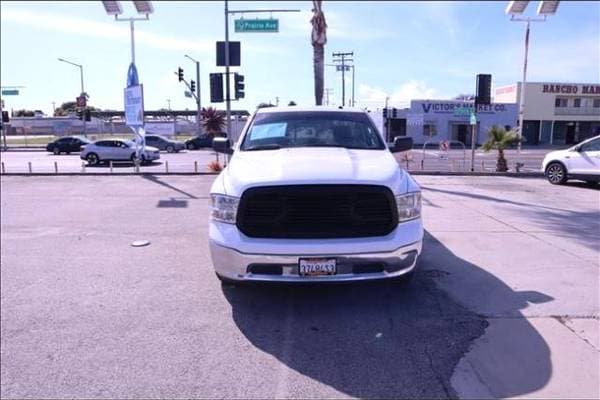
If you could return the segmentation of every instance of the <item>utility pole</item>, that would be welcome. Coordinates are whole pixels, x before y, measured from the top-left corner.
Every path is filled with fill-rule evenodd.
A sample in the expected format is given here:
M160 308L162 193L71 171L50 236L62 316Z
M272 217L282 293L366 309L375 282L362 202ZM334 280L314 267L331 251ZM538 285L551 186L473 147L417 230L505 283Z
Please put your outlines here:
M279 106L279 97L277 96L275 97L276 101L276 106Z
M341 53L343 52L339 52L337 53L332 53L332 57L334 58L333 62L341 62L342 78L342 106L345 106L345 80L346 62L348 61L353 63L353 59L349 59L345 58L348 57L353 56L353 52L349 52Z
M352 107L355 107L355 66L353 65L351 65L352 71Z
M168 110L171 111L171 99L167 99L168 105Z

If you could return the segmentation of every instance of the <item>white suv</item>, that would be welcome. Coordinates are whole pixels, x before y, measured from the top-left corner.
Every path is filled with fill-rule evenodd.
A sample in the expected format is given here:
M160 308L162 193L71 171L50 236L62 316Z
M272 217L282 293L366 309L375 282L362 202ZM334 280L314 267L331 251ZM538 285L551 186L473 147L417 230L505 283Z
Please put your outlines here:
M134 141L124 140L100 140L84 146L80 154L80 158L87 161L89 165L96 165L102 162L109 161L130 161L134 162L136 157L136 149ZM160 158L159 149L149 146L145 146L145 150L141 155L141 160L142 164L151 162Z
M421 192L419 186L406 171L400 168L391 152L410 150L412 138L397 138L389 149L368 114L363 111L318 107L306 109L290 107L260 109L250 118L233 150L227 138L215 138L213 144L215 151L233 154L228 165L215 180L210 191L212 206L209 232L211 257L218 277L223 281L328 282L411 277L422 247Z
M600 136L596 136L580 143L568 149L550 152L545 157L542 164L542 170L551 184L563 184L569 179L578 179L590 182L600 182Z

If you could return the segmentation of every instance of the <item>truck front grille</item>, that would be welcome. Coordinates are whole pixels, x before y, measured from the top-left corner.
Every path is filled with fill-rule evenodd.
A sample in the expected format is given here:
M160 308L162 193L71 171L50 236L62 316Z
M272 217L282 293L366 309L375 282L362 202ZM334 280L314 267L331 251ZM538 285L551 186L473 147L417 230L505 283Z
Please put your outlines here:
M396 227L398 218L394 195L387 187L372 185L287 185L250 188L243 193L238 207L237 222L238 229L249 237L266 238L341 238L383 236L390 233Z

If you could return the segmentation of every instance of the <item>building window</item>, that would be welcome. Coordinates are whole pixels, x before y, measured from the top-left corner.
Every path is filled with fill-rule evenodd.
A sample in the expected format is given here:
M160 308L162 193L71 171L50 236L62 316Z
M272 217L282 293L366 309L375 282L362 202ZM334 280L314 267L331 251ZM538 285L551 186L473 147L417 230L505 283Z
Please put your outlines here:
M574 101L574 107L578 108L581 107L581 99L579 98L575 98Z
M567 107L567 98L561 98L557 97L555 100L555 107L558 108L563 107Z
M423 126L423 135L426 137L432 137L436 135L437 133L437 128L435 124L430 122L429 123L425 123Z
M593 107L596 108L600 108L600 98L598 99L593 99Z

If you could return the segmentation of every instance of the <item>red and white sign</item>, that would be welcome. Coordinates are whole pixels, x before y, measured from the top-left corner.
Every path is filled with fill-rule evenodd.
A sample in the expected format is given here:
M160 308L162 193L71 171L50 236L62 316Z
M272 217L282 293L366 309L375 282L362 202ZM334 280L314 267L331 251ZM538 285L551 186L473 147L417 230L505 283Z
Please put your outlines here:
M76 98L76 101L77 107L85 108L86 106L86 97L84 96L80 96Z

